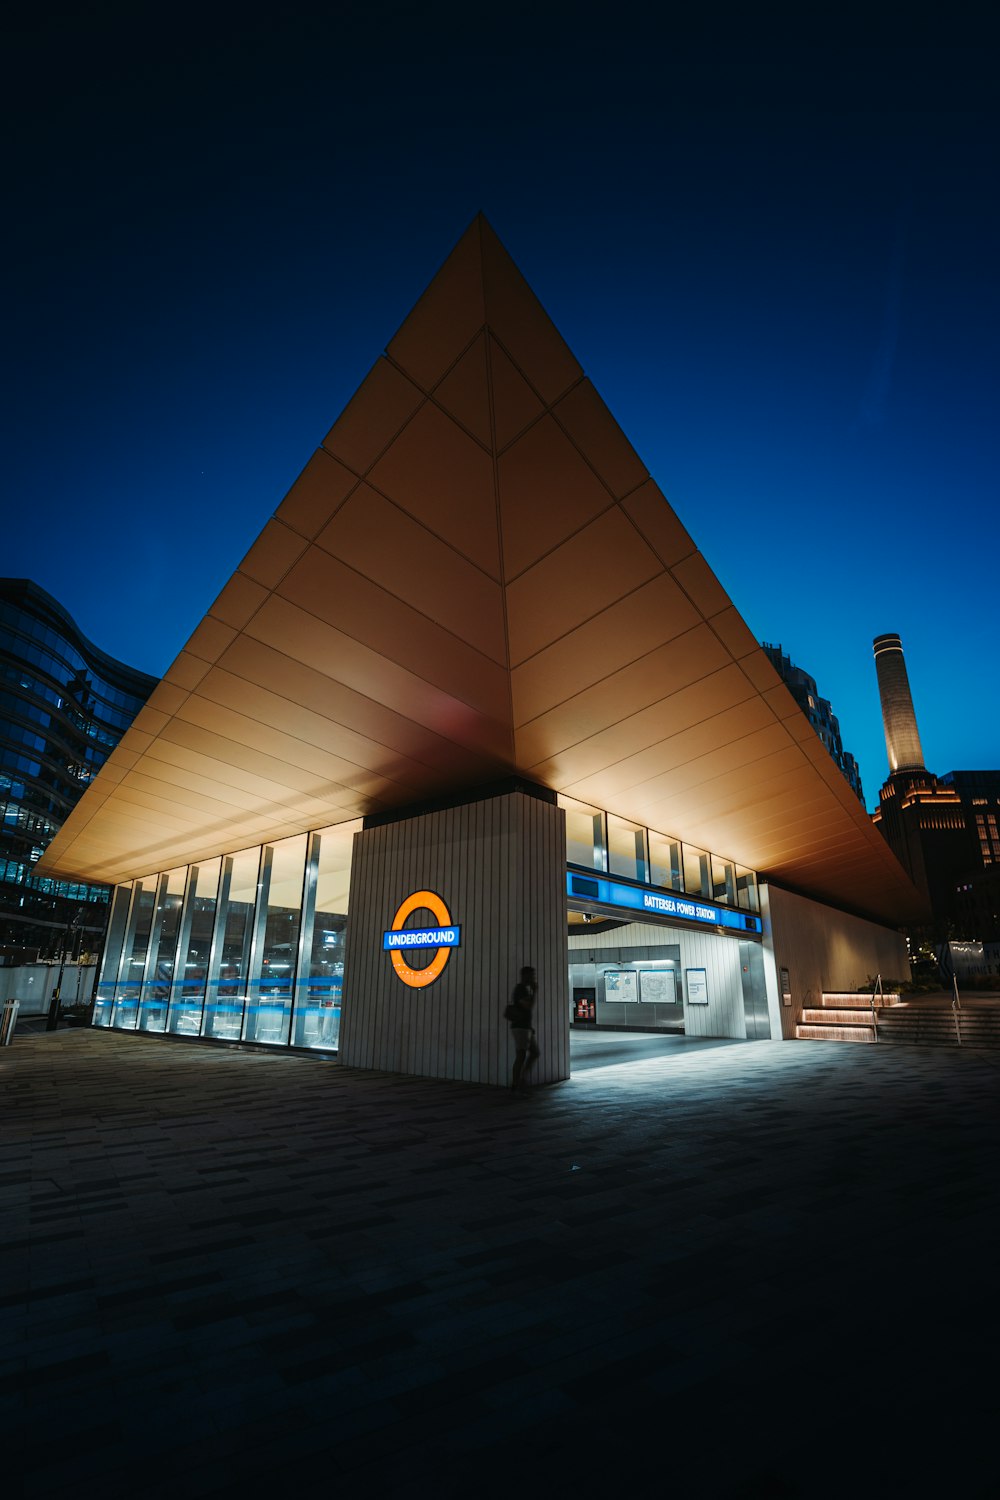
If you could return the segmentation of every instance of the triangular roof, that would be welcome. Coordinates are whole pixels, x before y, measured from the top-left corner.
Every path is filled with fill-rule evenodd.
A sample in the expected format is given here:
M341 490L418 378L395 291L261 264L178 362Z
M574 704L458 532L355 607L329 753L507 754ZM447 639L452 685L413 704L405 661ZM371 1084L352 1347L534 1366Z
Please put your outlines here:
M516 774L762 870L801 890L897 921L912 912L916 893L727 595L483 216L473 222L307 465L45 855L44 869L112 882Z

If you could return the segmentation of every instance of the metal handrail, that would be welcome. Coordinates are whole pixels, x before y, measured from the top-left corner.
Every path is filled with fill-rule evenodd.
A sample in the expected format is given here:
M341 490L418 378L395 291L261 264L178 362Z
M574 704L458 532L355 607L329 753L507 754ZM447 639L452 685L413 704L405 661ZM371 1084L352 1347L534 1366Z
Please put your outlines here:
M957 1043L959 1046L963 1046L961 1028L961 1004L957 981L957 975L953 974L952 979L953 993L953 997L951 1002L956 1031Z
M879 972L876 976L872 991L870 1005L872 1016L872 1020L874 1039L875 1044L879 1043L878 1026L878 1019L875 1001L876 992L884 1001L884 992L881 973Z

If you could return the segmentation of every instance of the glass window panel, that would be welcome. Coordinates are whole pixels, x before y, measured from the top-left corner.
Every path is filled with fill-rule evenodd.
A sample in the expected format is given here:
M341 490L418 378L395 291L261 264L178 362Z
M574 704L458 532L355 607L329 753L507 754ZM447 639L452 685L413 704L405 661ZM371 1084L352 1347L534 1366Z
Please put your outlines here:
M244 1023L245 1040L279 1045L288 1043L301 920L307 835L303 834L276 843L265 852L270 857L262 866L262 873L269 868L269 878L261 883L262 897L266 902L258 977L253 976Z
M736 885L738 906L754 912L759 912L759 905L756 878L754 872L742 867L736 866Z
M561 796L558 800L566 815L567 843L567 862L590 869L606 870L603 828L604 818L600 810Z
M103 1027L111 1026L114 994L120 966L132 892L132 882L118 886L114 891L110 918L103 953L100 979L96 991L92 1024Z
M116 1027L134 1029L137 1021L149 937L155 908L158 876L153 875L134 882L127 930L118 985L115 992L111 1025Z
M680 842L650 830L648 836L650 875L651 883L670 890L683 891L683 878Z
M168 1030L175 1034L196 1035L200 1033L214 929L221 863L219 859L190 867L187 905L182 925L178 966L174 975Z
M354 833L361 827L359 822L329 828L314 836L315 875L308 899L306 940L303 961L303 973L298 982L293 1041L296 1046L335 1049L339 1045L344 959L344 948Z
M166 1024L187 868L179 868L162 875L159 884L152 928L138 1023L138 1030L162 1032Z
M247 988L261 851L259 846L224 858L220 879L218 920L220 949L218 983L210 987L204 1010L203 1035L238 1041L241 1035Z
M733 863L712 855L712 878L713 882L712 895L715 900L734 906L738 903L736 897L735 870Z
M609 872L630 879L645 882L647 878L646 831L644 827L630 823L619 817L609 814L607 818L608 864Z
M684 887L687 894L698 896L709 897L711 893L711 878L710 857L708 853L685 843L683 849Z

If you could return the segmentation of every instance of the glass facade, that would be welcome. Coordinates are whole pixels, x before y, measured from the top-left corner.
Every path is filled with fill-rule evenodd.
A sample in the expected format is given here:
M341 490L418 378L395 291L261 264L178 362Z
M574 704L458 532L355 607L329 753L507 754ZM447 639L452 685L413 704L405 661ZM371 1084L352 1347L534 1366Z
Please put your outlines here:
M240 1040L242 1033L247 987L251 964L251 949L254 927L253 918L257 903L258 877L261 861L261 847L256 847L223 859L217 910L218 956L218 973L210 978L205 1009L204 1035L229 1040Z
M606 868L606 840L604 830L604 815L598 810L562 797L558 803L565 809L567 834L567 859L570 864L601 870Z
M156 875L132 882L127 929L121 960L119 982L113 997L112 1012L112 1025L134 1030L138 1020L140 1003L144 988L144 977L158 883Z
M668 890L683 891L683 867L680 841L672 839L650 830L648 834L650 857L650 883Z
M756 878L754 872L736 864L735 869L737 900L738 906L755 913L760 912Z
M566 813L568 865L588 870L595 870L669 891L675 891L755 913L760 910L755 872L730 860L657 831L637 825L596 808L560 795L557 801Z
M132 669L92 646L58 602L27 579L0 579L0 948L13 963L55 957L66 951L67 930L72 925L75 951L96 952L105 923L107 887L35 875L36 863L156 685L156 679Z
M608 869L611 874L620 875L632 880L647 882L649 866L646 850L646 829L610 814L607 818Z
M712 899L735 907L738 903L735 876L735 865L730 861L725 860L713 855L711 859L712 877Z
M362 824L352 821L132 880L115 889L93 1019L96 1026L278 1046L334 1050L339 1046L345 946L353 837ZM758 910L754 872L729 860L590 806L560 797L567 816L567 854L570 865L748 910ZM675 955L638 955L652 965L636 1001L648 1023L656 1005L667 1007L656 1024L674 1024L677 1001L666 982Z
M257 905L261 961L253 969L243 1021L244 1039L281 1045L288 1042L301 925L307 836L303 834L265 848L262 856Z
M221 861L217 859L189 867L185 904L179 929L179 940L168 1015L168 1030L176 1034L196 1036L200 1034L212 948L221 866Z
M309 863L310 877L306 883L300 942L300 973L293 1024L293 1043L297 1046L337 1047L339 1036L351 847L354 825L343 825L313 835Z
M94 1025L274 1045L334 1049L339 1041L344 949L353 836L361 824L351 822L132 881L115 889L94 1016Z
M688 895L699 895L707 899L712 898L711 857L707 851L685 843L683 849L684 889Z
M178 932L187 871L180 869L162 874L159 879L154 913L150 930L148 954L145 966L146 982L141 1000L137 1026L142 1031L165 1031L171 991Z

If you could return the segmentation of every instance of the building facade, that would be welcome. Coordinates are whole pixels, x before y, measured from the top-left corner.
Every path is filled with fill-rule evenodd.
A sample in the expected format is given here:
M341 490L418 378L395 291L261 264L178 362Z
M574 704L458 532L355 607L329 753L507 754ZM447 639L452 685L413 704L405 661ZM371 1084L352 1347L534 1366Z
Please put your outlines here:
M503 1008L523 964L538 971L539 1082L567 1076L571 1025L623 1025L752 1040L793 1036L801 1007L881 972L901 974L906 952L895 928L921 901L717 579L484 218L469 228L258 537L45 857L46 868L116 885L96 1024L226 1041L336 1049L349 1065L502 1084L512 1057Z
M104 885L37 874L35 865L151 693L158 680L128 667L92 645L65 610L48 594L28 579L1 579L0 588L0 792L4 812L0 832L0 950L9 964L58 957L70 928L74 953L97 950L107 920L108 888Z
M514 981L522 953L552 946L533 929L548 919L567 955L573 1021L626 1028L744 1036L748 1000L752 1037L772 1035L759 949L762 941L761 899L754 873L726 859L537 787L519 784L491 796L407 818L357 820L121 884L115 892L95 1015L97 1026L328 1050L340 1046L348 919L375 924L396 898L409 835L437 851L436 869L416 861L403 881L419 890L449 890L448 912L477 910L474 975L463 977L456 992L494 997L493 967L502 960ZM353 987L374 1005L410 1002L380 939L355 956ZM527 886L525 864L507 856L506 877L491 867L488 898L475 850L499 842L532 843L537 890ZM717 949L729 955L702 998L687 1001L685 968ZM400 1070L396 1048L409 1033L402 1023L379 1027L378 1066ZM451 978L467 967L468 953L454 953ZM466 865L465 890L456 885L455 866ZM544 977L561 990L567 977L560 971ZM353 1025L363 1025L359 1002Z
M931 925L921 924L917 935L929 935L938 945L953 940L992 942L1000 939L1000 894L996 878L1000 864L1000 771L953 771L939 777L926 769L899 635L878 636L873 644L877 669L890 774L880 791L880 802L872 819L918 888L926 895L931 911Z
M996 964L996 949L1000 941L1000 771L951 771L941 776L940 785L960 797L969 835L969 864L957 877L955 894L955 925L963 938L986 945L992 954L992 972L1000 972Z
M763 650L822 741L831 757L863 806L865 801L858 763L853 754L843 748L839 721L833 712L830 702L819 695L815 680L792 662L780 644L776 646L764 642Z
M924 761L901 640L897 633L886 633L875 638L873 644L890 775L902 772L925 770Z

